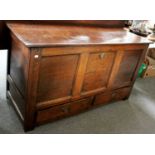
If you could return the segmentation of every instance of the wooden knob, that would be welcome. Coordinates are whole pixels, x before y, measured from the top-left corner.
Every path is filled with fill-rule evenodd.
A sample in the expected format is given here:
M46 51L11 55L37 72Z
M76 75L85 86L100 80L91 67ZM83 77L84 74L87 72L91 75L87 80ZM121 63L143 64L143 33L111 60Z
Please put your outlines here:
M112 96L112 98L115 98L117 93L113 93Z
M105 55L105 53L102 53L98 56L102 59L103 59Z
M63 107L61 108L62 112L67 113L68 113L69 109L68 107Z

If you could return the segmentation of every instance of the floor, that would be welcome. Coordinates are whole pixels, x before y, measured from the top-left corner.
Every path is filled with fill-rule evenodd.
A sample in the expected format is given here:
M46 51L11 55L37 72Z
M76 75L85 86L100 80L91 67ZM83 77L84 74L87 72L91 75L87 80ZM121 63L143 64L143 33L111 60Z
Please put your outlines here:
M84 134L114 133L155 133L155 78L149 78L145 79L139 78L136 82L133 90L129 99L125 101L116 102L105 106L103 106L81 114L64 119L51 123L37 127L32 131L26 133L33 134L50 134L48 133L55 134L68 134ZM22 126L15 112L9 102L6 101L5 93L6 87L5 83L6 79L6 51L0 51L0 133L17 134L24 133Z

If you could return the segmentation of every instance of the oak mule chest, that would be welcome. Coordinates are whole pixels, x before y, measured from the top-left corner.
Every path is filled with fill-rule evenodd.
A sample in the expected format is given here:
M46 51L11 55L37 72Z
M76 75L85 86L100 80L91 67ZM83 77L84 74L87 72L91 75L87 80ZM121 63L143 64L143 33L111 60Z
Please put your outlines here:
M23 123L25 131L31 130L36 126L41 124L68 116L73 115L100 105L115 101L126 99L129 97L132 88L137 75L138 70L143 60L149 44L149 40L131 33L122 28L101 28L76 26L46 25L22 24L9 23L8 27L10 31L11 41L11 47L9 52L8 77L7 75L8 85L7 95L12 102Z

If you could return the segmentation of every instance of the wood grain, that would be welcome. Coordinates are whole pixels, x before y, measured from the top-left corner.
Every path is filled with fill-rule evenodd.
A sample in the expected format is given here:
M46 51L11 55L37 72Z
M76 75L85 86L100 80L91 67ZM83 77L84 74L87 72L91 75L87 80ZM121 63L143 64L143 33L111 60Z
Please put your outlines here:
M82 93L91 91L92 90L100 89L105 87L106 89L107 87L108 81L111 71L112 66L114 62L115 54L115 52L100 51L102 52L98 53L91 53L89 56L87 67L84 78L83 82Z
M83 53L85 54L81 54L78 66L77 75L76 73L76 78L73 88L73 93L72 91L73 98L77 98L80 97L81 92L83 83L84 76L86 68L89 55L88 53Z
M19 23L17 24L8 24L11 34L12 45L9 52L10 62L8 68L8 77L12 78L14 82L13 83L8 79L10 87L8 87L9 96L18 110L23 116L24 120L23 124L26 131L31 130L37 125L47 122L52 121L84 111L100 105L120 100L123 100L128 98L132 89L139 68L143 60L149 44L150 43L147 39L131 33L121 28L106 28L85 26L55 25L42 24L44 25ZM23 99L24 107L21 103ZM14 85L16 89L13 88Z
M31 47L37 47L58 46L63 46L92 45L116 44L146 44L151 42L147 39L134 34L122 28L105 28L85 27L72 26L54 25L43 25L23 24L8 24L9 29L13 32L16 37L23 42L26 46Z
M42 58L40 66L39 80L37 96L37 102L47 101L50 100L54 99L67 97L72 95L72 86L74 81L75 75L77 68L78 61L79 57L78 55L60 55L62 56L58 56L48 57Z
M40 65L40 58L41 58L40 54L40 50L38 47L37 49L33 48L34 49L31 49L30 59L28 73L27 91L27 95L26 93L27 98L24 100L26 100L25 115L24 127L25 131L31 130L33 129L35 125L36 109L37 92L38 84L39 75ZM39 57L35 58L36 54Z

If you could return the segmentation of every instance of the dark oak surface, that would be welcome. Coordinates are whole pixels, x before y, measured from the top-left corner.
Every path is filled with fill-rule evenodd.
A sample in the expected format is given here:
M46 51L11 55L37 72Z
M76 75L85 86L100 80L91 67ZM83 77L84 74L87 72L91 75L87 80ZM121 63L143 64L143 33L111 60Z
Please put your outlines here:
M8 49L10 47L10 43L8 30L6 24L6 23L10 22L9 23L33 24L36 25L40 24L45 25L57 24L58 25L69 25L76 26L74 25L81 26L89 26L109 28L121 28L125 26L125 21L123 20L0 20L0 49Z
M109 28L74 26L64 25L66 26L54 25L15 24L8 24L10 31L11 43L11 48L9 52L8 79L8 95L21 118L22 118L25 130L32 130L37 125L47 122L52 121L84 111L100 105L106 104L110 102L127 99L129 96L136 78L139 68L143 60L150 42L145 38L133 34L122 28Z
M78 55L61 55L63 56L59 56L47 57L42 60L40 66L40 73L39 78L40 76L38 91L38 96L37 98L38 102L44 101L46 100L59 98L69 96L67 97L71 96L71 92L73 83L74 82L74 78L76 71L77 66L79 57ZM50 80L52 82L49 82L49 78ZM50 65L50 69L49 67Z
M113 64L116 53L114 52L109 52L105 51L102 53L103 52L97 53L91 53L88 59L87 65L84 77L83 86L82 88L82 92L86 92L97 89L106 88L107 86L110 74L110 73L112 69ZM93 83L95 84L92 84Z
M92 27L72 26L51 25L43 25L23 24L8 24L8 26L14 35L22 42L27 46L30 47L60 46L79 45L93 45L114 44L141 44L148 43L151 42L147 39L134 34L125 29L121 28L106 28Z

